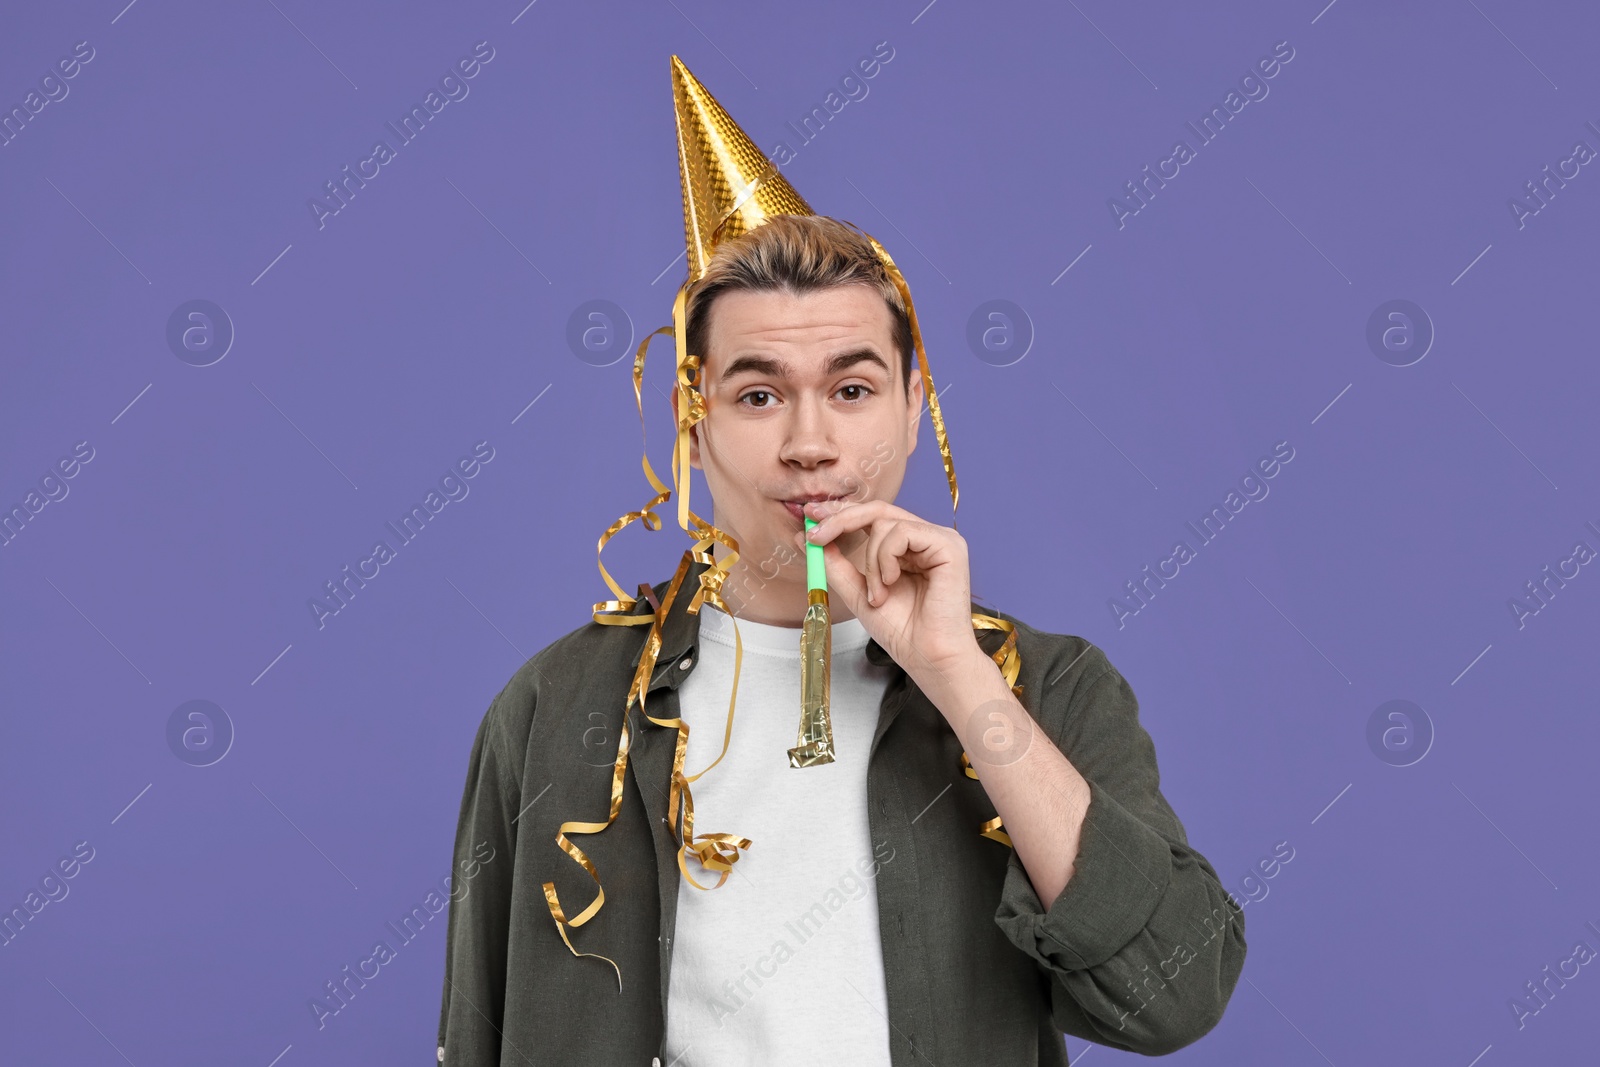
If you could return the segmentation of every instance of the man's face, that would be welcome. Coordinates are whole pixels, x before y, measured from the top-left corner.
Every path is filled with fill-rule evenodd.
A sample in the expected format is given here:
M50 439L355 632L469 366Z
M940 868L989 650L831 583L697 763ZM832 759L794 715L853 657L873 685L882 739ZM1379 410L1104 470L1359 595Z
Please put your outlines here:
M804 521L797 501L823 496L894 502L903 481L907 460L915 447L923 394L921 378L913 374L908 391L900 383L901 357L893 345L891 313L878 291L859 284L803 293L735 291L715 299L700 380L708 414L691 432L691 464L703 471L714 502L714 524L740 542L740 563L772 579L780 571L804 574L804 559L792 541Z

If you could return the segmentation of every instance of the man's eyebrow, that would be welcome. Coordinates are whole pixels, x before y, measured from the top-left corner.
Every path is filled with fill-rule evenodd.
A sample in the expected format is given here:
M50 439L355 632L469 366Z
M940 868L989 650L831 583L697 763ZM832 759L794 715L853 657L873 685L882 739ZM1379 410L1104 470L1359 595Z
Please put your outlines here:
M739 357L730 362L719 378L719 382L725 382L743 373L756 373L779 379L789 378L790 365L785 362L774 358L752 355ZM875 363L886 374L890 373L888 365L874 348L866 347L831 356L824 367L824 374L830 376L859 363Z

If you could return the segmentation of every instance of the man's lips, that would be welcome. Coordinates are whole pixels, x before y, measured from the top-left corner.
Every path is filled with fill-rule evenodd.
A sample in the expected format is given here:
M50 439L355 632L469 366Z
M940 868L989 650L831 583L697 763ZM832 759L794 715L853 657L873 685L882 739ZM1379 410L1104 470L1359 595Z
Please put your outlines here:
M803 503L794 501L780 501L794 519L803 525L805 517L803 507ZM837 495L826 498L832 500L844 499L843 495Z

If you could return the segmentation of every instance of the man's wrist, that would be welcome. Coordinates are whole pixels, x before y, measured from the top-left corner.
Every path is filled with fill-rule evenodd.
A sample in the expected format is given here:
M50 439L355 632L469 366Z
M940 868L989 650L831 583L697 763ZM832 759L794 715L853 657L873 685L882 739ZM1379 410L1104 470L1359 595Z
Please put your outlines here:
M919 669L907 671L921 690L952 725L971 715L974 709L987 702L1010 697L1010 689L994 660L975 641L970 651L936 661L925 660L917 665Z

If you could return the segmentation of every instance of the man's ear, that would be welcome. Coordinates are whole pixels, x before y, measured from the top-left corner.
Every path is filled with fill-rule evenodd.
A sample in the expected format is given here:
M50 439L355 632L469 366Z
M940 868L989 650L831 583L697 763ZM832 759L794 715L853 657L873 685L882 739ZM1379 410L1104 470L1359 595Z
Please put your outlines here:
M907 451L908 458L915 450L921 420L920 416L924 399L924 392L922 379L919 373L911 371L908 389L908 398L909 420Z
M700 423L690 427L689 434L691 468L703 470L700 458L698 435ZM673 412L674 428L678 424L679 392L675 383L672 391L669 395Z

